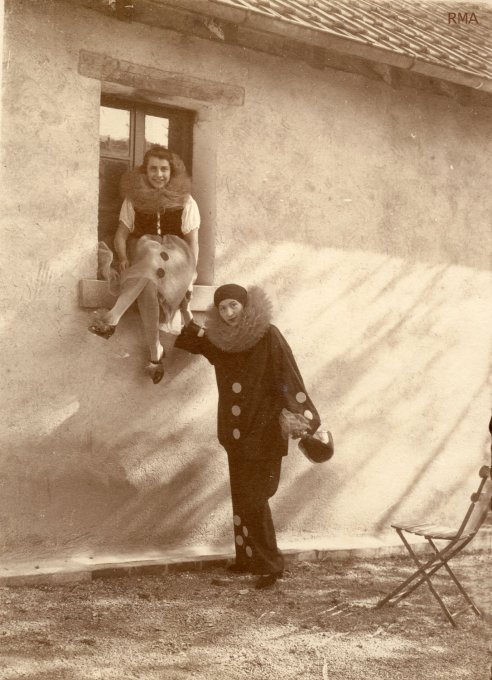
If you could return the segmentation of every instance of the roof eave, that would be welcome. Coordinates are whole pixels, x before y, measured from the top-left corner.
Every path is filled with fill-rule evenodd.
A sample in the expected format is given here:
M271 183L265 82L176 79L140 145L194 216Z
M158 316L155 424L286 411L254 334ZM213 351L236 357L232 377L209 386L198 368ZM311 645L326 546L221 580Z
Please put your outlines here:
M463 86L487 92L492 92L492 80L458 70L431 63L396 51L373 46L313 29L295 24L286 20L279 20L261 13L226 5L215 0L154 0L155 3L233 23L239 26L265 34L271 34L317 47L383 64Z

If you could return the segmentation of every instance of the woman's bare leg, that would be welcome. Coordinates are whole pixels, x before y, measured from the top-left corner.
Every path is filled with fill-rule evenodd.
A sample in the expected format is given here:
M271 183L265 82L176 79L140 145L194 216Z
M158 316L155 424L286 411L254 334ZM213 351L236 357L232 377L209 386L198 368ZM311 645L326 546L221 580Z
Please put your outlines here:
M159 304L157 294L157 286L152 282L147 280L145 286L138 297L137 302L144 330L145 337L150 351L150 361L157 362L162 358L163 352L163 348L160 342L159 333Z
M106 323L114 326L118 324L123 315L135 300L139 297L146 286L149 282L147 279L139 277L128 279L124 284L121 292L114 306L104 314L103 319Z

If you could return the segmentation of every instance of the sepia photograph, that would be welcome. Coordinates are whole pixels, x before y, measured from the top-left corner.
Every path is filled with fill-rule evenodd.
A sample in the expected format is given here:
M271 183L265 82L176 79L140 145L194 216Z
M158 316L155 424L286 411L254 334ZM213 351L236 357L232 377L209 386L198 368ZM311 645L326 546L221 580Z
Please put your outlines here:
M0 0L1 231L0 680L492 680L492 0L119 0Z

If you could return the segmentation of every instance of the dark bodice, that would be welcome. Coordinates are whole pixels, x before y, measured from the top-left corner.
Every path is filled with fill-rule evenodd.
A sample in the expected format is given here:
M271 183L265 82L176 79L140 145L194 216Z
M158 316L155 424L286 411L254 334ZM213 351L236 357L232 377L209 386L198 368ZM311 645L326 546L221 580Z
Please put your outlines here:
M134 231L130 234L134 238L139 238L145 235L174 235L183 238L182 227L182 218L183 208L172 210L167 210L159 214L146 214L135 211Z

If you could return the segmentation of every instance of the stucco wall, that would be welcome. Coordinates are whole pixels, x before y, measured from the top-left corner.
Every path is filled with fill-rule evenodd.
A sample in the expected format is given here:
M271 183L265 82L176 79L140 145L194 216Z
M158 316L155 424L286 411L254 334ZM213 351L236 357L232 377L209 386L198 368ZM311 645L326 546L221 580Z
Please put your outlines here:
M7 7L3 101L3 151L4 183L0 288L2 315L2 460L0 518L3 547L11 558L97 552L220 542L230 537L226 461L215 437L216 390L210 365L174 350L165 380L156 388L142 372L147 357L137 317L129 312L109 343L87 333L87 312L77 306L77 281L94 275L97 226L99 81L78 75L79 49L91 50L136 63L245 87L244 106L209 105L217 129L216 164L215 281L265 285L276 302L276 321L294 350L309 391L336 440L336 458L328 465L313 467L292 447L273 508L281 539L322 535L378 535L395 515L433 512L456 517L480 464L487 461L486 428L490 412L491 213L487 180L492 136L490 109L463 108L453 100L389 86L338 71L316 71L307 66L135 24L126 24L62 2L13 2Z

